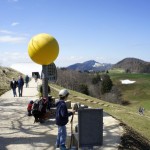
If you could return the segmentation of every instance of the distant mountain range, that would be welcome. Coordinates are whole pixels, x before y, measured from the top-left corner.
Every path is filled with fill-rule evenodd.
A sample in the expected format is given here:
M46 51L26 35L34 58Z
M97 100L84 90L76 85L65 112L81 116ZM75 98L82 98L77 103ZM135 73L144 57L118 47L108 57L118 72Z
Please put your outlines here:
M90 60L82 63L78 63L68 66L67 69L79 71L83 71L81 72L88 71L90 72L97 71L95 72L100 71L106 71L112 68L120 68L126 70L130 71L128 72L143 73L150 73L150 62L148 62L135 58L126 58L122 60L115 64L107 63L101 63L97 62L94 60Z
M108 63L101 63L97 62L94 60L90 60L88 61L87 61L83 63L78 63L68 66L67 69L79 71L83 71L81 72L86 71L90 71L88 72L97 71L104 71L109 70L112 66L112 64Z

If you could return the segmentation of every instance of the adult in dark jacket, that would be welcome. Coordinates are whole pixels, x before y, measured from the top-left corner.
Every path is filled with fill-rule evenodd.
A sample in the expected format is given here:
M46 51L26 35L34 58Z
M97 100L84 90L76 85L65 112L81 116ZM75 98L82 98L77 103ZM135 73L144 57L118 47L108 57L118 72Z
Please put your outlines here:
M14 77L13 79L12 77L12 81L10 82L10 86L13 92L14 97L17 96L16 90L17 86L17 82Z
M65 101L66 100L67 100L69 93L66 89L64 89L60 91L59 94L60 99L59 100L56 104L57 109L56 110L56 123L58 126L58 133L56 143L56 147L60 147L61 150L66 150L66 146L65 145L67 133L66 130L66 125L68 122L69 115L70 116L74 114L74 110L73 112L68 112L67 107Z
M23 80L22 76L19 76L18 83L18 89L19 97L22 97L23 91L24 80Z
M29 80L29 76L27 75L25 76L26 88L28 87Z

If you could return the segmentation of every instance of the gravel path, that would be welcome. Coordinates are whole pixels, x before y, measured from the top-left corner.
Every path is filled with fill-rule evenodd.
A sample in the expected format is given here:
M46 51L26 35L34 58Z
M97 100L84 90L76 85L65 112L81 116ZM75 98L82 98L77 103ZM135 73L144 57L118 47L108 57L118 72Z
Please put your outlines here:
M37 99L37 83L33 80L31 80L28 88L24 88L23 95L23 97L13 97L12 91L9 91L4 94L0 97L0 116L1 120L0 127L0 150L54 150L55 148L55 144L57 132L57 126L55 125L55 121L54 119L50 119L45 122L44 124L34 123L34 119L33 117L29 117L28 118L26 109L27 107L28 101ZM123 132L123 128L119 126L119 122L110 116L104 113L104 118L103 116L104 124L104 129L103 134L104 138L103 141L103 145L101 148L97 148L95 149L104 150L117 150L118 145L120 142L120 138ZM77 113L74 118L74 125L78 124L77 123ZM70 132L70 123L68 123L67 128L68 135Z

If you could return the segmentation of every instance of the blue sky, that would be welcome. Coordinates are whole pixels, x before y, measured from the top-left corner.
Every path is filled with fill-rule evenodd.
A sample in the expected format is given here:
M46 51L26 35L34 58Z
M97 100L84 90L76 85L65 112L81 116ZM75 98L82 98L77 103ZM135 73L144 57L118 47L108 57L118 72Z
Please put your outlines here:
M88 60L95 60L101 63L115 63L127 57L132 57L141 59L146 61L150 61L150 0L0 0L0 65L8 66L15 63L26 62L32 62L27 51L28 43L33 36L40 33L46 33L50 34L56 38L59 44L60 50L59 54L55 62L56 66L63 67L76 63L81 63Z

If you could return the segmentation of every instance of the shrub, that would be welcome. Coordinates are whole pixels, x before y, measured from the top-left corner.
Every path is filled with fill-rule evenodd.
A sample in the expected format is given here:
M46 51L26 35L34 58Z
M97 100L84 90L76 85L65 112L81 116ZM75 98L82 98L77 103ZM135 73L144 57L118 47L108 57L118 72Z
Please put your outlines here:
M80 84L79 88L79 92L83 93L84 94L89 95L89 93L88 86L85 84Z
M38 86L38 91L41 97L43 94L43 89L42 84ZM52 93L51 92L50 86L48 84L48 94Z

